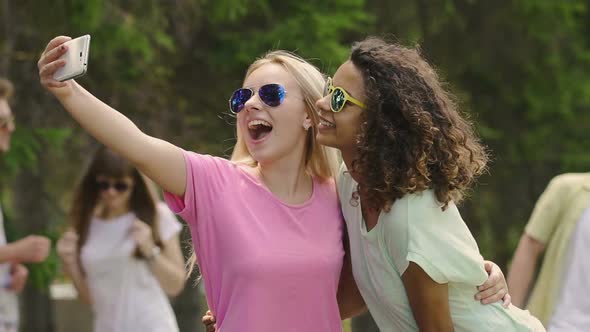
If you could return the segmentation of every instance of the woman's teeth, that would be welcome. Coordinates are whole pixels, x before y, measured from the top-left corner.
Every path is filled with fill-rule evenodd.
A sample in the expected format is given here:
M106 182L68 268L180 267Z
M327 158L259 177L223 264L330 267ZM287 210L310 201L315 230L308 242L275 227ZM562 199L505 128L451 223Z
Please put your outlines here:
M333 123L326 121L322 119L320 119L320 125L327 127L335 127L335 125Z
M263 120L253 120L249 122L248 123L248 127L249 129L253 129L258 126L263 125L261 126L272 127L271 124Z

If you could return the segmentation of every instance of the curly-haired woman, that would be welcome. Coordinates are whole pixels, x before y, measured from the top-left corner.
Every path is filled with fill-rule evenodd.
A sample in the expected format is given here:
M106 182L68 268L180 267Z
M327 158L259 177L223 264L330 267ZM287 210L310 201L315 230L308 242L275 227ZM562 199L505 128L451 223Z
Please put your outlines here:
M325 97L317 102L320 113L318 141L322 144L340 149L344 160L337 183L342 207L348 230L354 278L371 313L382 331L498 331L544 331L540 322L528 313L513 306L505 308L500 303L484 306L472 300L474 290L485 281L484 263L474 239L461 217L456 206L477 176L485 171L488 157L484 148L474 133L472 125L460 114L450 93L444 88L432 67L422 58L417 50L387 43L379 39L370 38L354 44L349 60L339 67L332 80L328 80Z

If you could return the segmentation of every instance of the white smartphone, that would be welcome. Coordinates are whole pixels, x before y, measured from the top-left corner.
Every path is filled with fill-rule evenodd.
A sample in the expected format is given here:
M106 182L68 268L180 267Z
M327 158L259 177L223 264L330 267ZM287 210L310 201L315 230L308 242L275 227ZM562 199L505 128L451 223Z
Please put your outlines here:
M66 60L66 64L55 72L53 78L58 81L62 82L71 79L79 77L85 74L87 70L90 41L90 35L84 35L64 43L69 49L59 58Z

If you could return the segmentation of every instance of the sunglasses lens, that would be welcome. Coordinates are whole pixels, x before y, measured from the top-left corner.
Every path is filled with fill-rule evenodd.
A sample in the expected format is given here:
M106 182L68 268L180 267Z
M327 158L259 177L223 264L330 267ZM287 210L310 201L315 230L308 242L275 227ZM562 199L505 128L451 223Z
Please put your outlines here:
M119 192L126 192L129 187L129 185L127 183L123 182L117 182L114 184L114 188Z
M105 191L109 189L110 187L110 183L106 181L98 181L97 184L98 189L101 191Z
M331 101L331 108L333 112L340 112L342 109L346 101L346 98L341 88L335 88L335 89L332 94Z
M231 112L236 113L240 112L243 108L245 104L252 96L252 90L243 88L235 91L232 95L230 99L230 108Z
M260 99L267 105L273 107L279 106L283 102L285 98L285 89L281 85L277 84L267 84L260 87L259 92Z
M97 186L100 191L107 191L112 187L117 191L122 193L123 192L127 191L129 189L129 185L125 182L119 181L112 184L108 181L97 181Z

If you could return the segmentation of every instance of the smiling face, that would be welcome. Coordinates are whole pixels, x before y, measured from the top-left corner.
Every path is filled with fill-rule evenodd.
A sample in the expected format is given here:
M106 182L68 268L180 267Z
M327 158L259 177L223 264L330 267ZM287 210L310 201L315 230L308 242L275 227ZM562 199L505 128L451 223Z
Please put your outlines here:
M342 151L352 151L356 145L364 110L360 107L349 102L347 102L342 110L337 113L331 111L330 106L331 94L329 94L317 101L316 105L319 109L320 121L317 137L318 142L323 145L340 149ZM364 94L364 85L363 78L359 70L349 60L339 67L334 76L332 82L333 86L342 88L346 91L353 97L366 104Z
M293 154L298 153L303 156L307 134L303 127L304 122L308 119L308 111L300 88L295 80L280 64L268 63L260 67L247 76L242 87L253 89L254 94L244 105L243 109L237 114L237 123L240 134L254 160L260 163L267 163L276 161ZM283 102L277 106L269 106L262 101L258 92L260 87L268 84L279 84L284 87L286 94Z
M11 137L15 129L12 112L10 107L6 99L0 98L0 153L8 152L10 148Z

